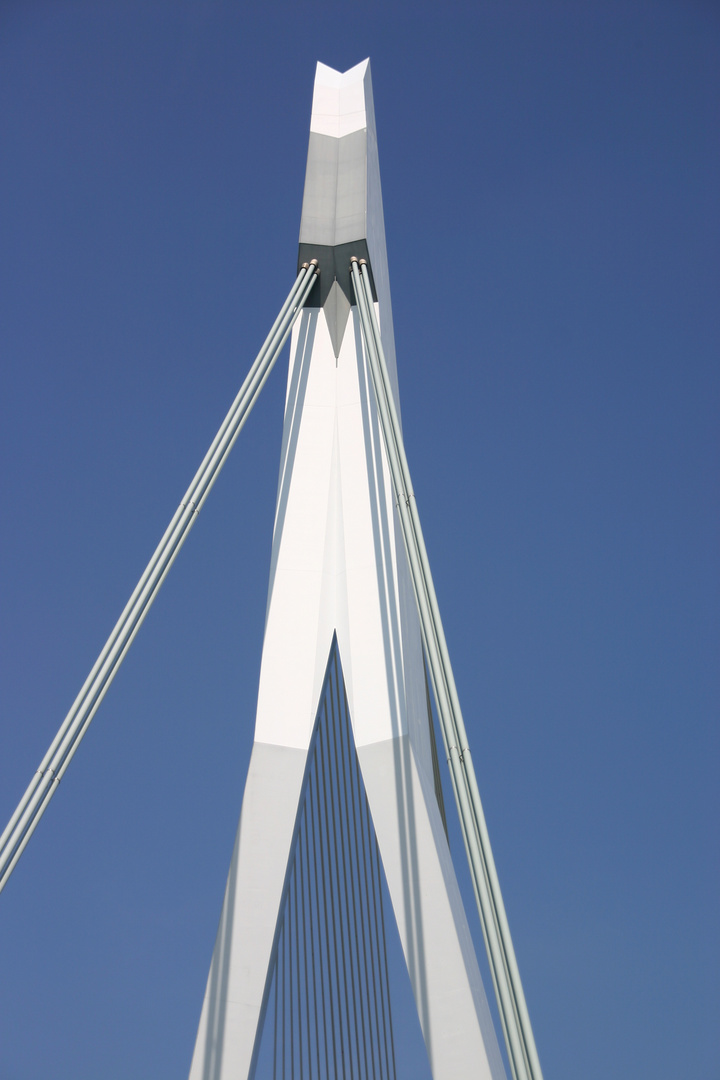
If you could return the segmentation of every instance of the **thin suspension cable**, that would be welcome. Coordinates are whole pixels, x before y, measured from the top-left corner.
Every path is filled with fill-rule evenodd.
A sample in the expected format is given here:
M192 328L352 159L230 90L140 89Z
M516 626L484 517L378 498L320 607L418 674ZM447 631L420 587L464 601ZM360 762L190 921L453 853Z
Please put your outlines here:
M298 937L292 934L293 908L291 890L288 895L288 911L287 927L289 947L288 951L289 959L289 1000L290 1022L290 1068L291 1080L295 1079L295 1011L294 988L295 973L294 956L294 945Z
M307 799L303 807L301 822L301 830L302 844L299 852L302 908L303 941L305 973L305 993L308 1012L310 1007L307 941L310 936L310 955L312 966L312 976L310 980L313 992L313 1015L314 1021L317 1073L319 1077L319 1045L317 1015L317 987L315 977L314 937L312 917L312 909L311 896L308 896L309 934L306 912L306 886L309 893L309 843L307 827L308 815ZM313 1076L312 1057L312 1038L310 1033L308 1039L308 1056L309 1076Z
M380 939L383 947L383 960L384 982L380 982L383 988L387 1011L387 1027L389 1031L392 1067L392 1077L396 1077L396 1067L391 1002L389 992L389 978L384 913L384 906L382 902L381 883L381 872L378 846L376 842L375 846L375 860L377 871L377 885L379 901L378 905L380 913L381 931ZM366 810L369 817L369 804Z
M342 960L344 1000L346 1025L347 1065L352 1076L353 1070L353 1053L350 1011L350 993L348 989L348 960L346 946L345 919L343 917L345 906L343 902L340 853L342 841L338 842L338 831L339 809L336 805L335 788L332 765L330 758L331 749L330 742L330 728L329 723L326 734L328 749L328 780L332 812L329 818L333 839L334 862L338 902L337 907L340 942L340 952ZM332 718L333 734L335 730L334 705L332 695L330 693L330 714ZM335 764L335 774L337 778L336 742L333 737ZM352 981L352 972L349 977Z
M302 997L300 987L301 983L300 944L300 939L298 927L298 903L297 880L297 862L293 869L293 891L295 960L296 971L298 1031L299 1055L299 1072L300 1080L303 1080L304 1071L303 1066L303 1042Z
M240 432L313 286L318 271L316 265L307 265L300 272L270 332L184 497L77 697L0 838L0 892L5 885L56 790L59 783L151 606Z
M341 836L341 846L345 900L344 908L346 917L347 932L344 936L347 944L347 952L349 959L351 992L355 1037L354 1045L357 1061L358 1076L361 1071L360 1050L361 1042L358 1023L358 999L360 995L360 985L353 942L353 931L356 925L352 884L352 867L347 868L351 856L349 838L349 818L346 799L346 777L344 756L342 752L342 726L339 714L339 700L337 670L337 654L335 654L334 675L330 681L330 695L335 735L334 739L335 773L337 792L337 818L344 826ZM341 803L341 776L345 797L345 814L343 818ZM367 1077L367 1066L364 1073Z
M364 808L358 791L359 804L358 815L360 826L363 867L364 901L363 907L366 913L368 944L366 951L370 957L370 975L373 988L374 1025L376 1036L374 1041L381 1080L389 1076L389 1063L387 1059L387 1045L384 1030L384 1015L381 1023L382 998L379 1002L380 969L378 963L376 972L376 942L378 935L377 905L372 875L371 837L366 841L365 819ZM372 927L373 920L375 924L376 940L373 940ZM385 1067L383 1063L383 1042L385 1046ZM381 1034L384 1040L381 1044Z
M283 954L282 977L282 1026L281 1030L282 1044L282 1075L284 1079L287 1074L285 1066L286 1058L286 984L286 970L287 966L286 962L285 953L287 939L287 935L283 932Z
M274 1020L273 1043L273 1080L277 1080L277 1057L278 1035L278 995L279 973L279 953L276 959L276 963L274 977Z
M511 1068L519 1080L526 1075L539 1080L542 1076L502 899L453 676L408 469L398 418L393 399L368 277L355 260L352 264L352 274L395 491L405 541L440 715L449 754L452 773L477 895L480 900L480 911L497 989L500 1008L504 1016Z
M315 821L315 794L317 786L317 752L316 750L315 768L312 774L308 794L312 837L315 893L316 901L316 916L318 931L318 966L320 974L320 994L322 1009L322 1024L326 1071L327 1076L329 1072L329 1054L326 1001L326 983L325 974L327 970L327 981L329 985L329 959L327 968L324 963L323 938L324 933L326 945L325 953L329 958L329 932L327 916L325 891L319 889L318 868L318 842L317 827ZM334 1029L332 1035L332 1044L334 1052ZM321 918L321 902L323 906Z
M280 1015L282 1007L282 993L280 987L282 971L282 953L283 945L281 928L278 943L278 949L276 959L276 973L277 1003L275 1017L275 1033L277 1041L277 1054L279 1066L278 1072L279 1076L283 1076L282 1057L282 1031ZM277 1080L276 1076L273 1080Z
M325 762L325 746L327 739L328 716L327 703L324 705L324 718L325 722L322 740L320 744L322 773L323 779L324 818L327 828L328 880L330 889L331 907L331 922L333 934L333 944L335 968L335 999L338 1007L332 1011L337 1017L339 1032L338 1044L343 1075L345 1058L345 1038L343 1026L343 1017L342 1000L340 984L340 964L338 952L337 933L338 927L335 914L335 878L333 872L333 862L331 854L331 830L334 838L333 820L328 813L327 794L327 787L328 783ZM345 987L345 1002L347 1002L347 988L344 962L342 968ZM337 851L335 845L335 866L337 866Z
M378 998L371 944L371 914L369 886L369 878L365 853L365 838L363 826L361 784L359 762L355 753L353 762L352 787L353 816L358 868L358 903L361 915L361 930L365 977L368 1026L371 1032L370 1056L373 1077L382 1076L382 1064L380 1044L380 1026L378 1020ZM346 715L349 715L346 693L344 693Z
M335 944L334 909L332 909L331 918L328 918L325 866L325 842L320 828L321 816L319 783L316 791L317 813L317 826L320 843L322 882L323 911L326 931L329 997L330 1001L330 1025L332 1037L334 1076L338 1077L338 1052L335 1025L335 1015L336 1011L333 1007L334 998L339 994L339 990L333 992L332 955L330 949L330 927L332 927L333 948ZM324 760L322 739L318 739L317 762L318 776L322 778L324 789ZM335 967L336 977L335 981L337 984L337 960L335 951ZM332 890L331 892L331 907L332 905Z
M356 941L358 953L362 952L364 971L364 981L365 993L361 997L361 1008L367 1016L367 1028L370 1033L370 1062L373 1079L375 1075L375 1041L372 1037L373 1030L371 1000L371 986L368 968L368 937L365 930L365 924L369 909L363 902L363 883L367 888L367 878L365 873L357 873L352 881L355 907L359 915L362 948L357 940L358 920L356 915L355 923ZM364 859L364 842L361 844L358 822L359 813L356 807L356 779L358 790L358 806L360 801L357 754L353 755L352 738L347 697L343 684L343 701L340 707L344 709L344 725L346 736L342 744L347 743L348 774L350 783L350 805L353 812L347 816L352 817L354 840L355 864L359 871L361 850L363 853L363 869L365 868ZM365 1023L363 1020L363 1033L366 1069L369 1074L367 1059L367 1039ZM348 794L346 786L346 807L348 803Z

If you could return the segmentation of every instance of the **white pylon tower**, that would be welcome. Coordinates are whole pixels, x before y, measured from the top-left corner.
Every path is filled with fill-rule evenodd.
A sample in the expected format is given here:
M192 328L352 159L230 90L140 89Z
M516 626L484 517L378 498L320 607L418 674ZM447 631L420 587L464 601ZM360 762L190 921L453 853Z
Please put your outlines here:
M504 1075L435 792L420 628L356 305L351 307L350 256L366 258L372 267L384 351L395 383L394 343L370 69L367 60L343 74L317 64L300 237L300 262L315 256L320 261L321 277L293 331L269 588L254 740L238 831L190 1074L191 1080L235 1080L252 1076L267 1002L276 935L313 728L334 634L343 670L354 737L376 835L433 1074L437 1080Z

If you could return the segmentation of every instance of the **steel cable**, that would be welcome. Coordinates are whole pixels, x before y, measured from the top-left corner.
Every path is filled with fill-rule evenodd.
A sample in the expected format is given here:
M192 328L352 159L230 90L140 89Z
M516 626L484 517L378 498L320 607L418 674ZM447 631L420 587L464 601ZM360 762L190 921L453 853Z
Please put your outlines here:
M367 270L355 258L351 264L351 272L396 500L420 616L452 779L497 995L512 1070L517 1080L543 1080L506 916L453 676L408 469L400 427L394 402Z
M5 885L46 809L154 600L240 432L313 286L318 271L316 265L308 265L301 270L267 338L168 527L78 695L0 838L0 892Z
M402 442L402 436L391 390L367 273L355 259L352 271L371 375L405 544L419 611L423 640L428 654L444 740L478 904L512 1071L516 1080L528 1080L528 1064L516 999L513 993L506 948L501 936L496 903L493 897L482 834L478 830L478 812L472 807L473 794L468 773L472 771L463 724L453 680L431 576Z

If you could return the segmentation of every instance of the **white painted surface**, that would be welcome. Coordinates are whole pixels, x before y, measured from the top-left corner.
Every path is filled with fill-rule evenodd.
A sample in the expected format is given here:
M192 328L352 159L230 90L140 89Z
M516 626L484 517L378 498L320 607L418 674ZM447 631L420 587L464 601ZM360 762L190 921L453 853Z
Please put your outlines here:
M373 108L367 109L367 86L370 80L369 60L366 59L345 73L341 73L321 63L317 63L310 128L311 132L332 136L338 138L368 126L368 111L370 114L370 122L374 124Z

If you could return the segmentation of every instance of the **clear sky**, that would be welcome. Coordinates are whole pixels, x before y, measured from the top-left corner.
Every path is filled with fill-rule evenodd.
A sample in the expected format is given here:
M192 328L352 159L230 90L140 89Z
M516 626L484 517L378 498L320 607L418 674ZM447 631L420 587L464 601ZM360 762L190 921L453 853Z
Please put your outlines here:
M718 788L718 457L720 8L711 2L424 3L38 2L5 0L0 10L0 320L1 559L0 816L4 824L66 712L186 487L294 277L315 61L343 70L371 56L405 436L433 571L546 1080L719 1078ZM50 809L0 900L0 1076L5 1080L175 1080L189 1064L252 740L287 367L283 357ZM421 1077L415 1031L407 1020L406 1072ZM480 935L458 847L469 914Z

